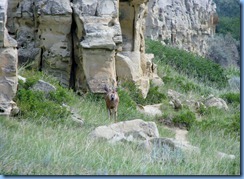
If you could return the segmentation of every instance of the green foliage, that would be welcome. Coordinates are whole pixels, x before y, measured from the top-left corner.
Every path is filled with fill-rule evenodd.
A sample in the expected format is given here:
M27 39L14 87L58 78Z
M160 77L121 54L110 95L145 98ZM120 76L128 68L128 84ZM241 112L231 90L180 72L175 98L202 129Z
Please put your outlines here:
M239 105L240 103L240 94L238 93L229 92L221 95L220 94L220 98L225 99L223 100L227 101L227 103L231 104L235 104Z
M18 116L20 118L27 118L38 123L48 122L49 123L55 125L58 123L62 122L70 115L70 111L67 110L67 108L62 106L62 104L66 104L72 101L73 99L68 89L66 89L60 86L57 86L57 90L53 92L47 93L40 91L34 91L31 89L34 84L39 80L40 76L40 74L35 74L37 75L32 74L26 81L25 84L23 81L19 81L18 90L15 99L14 99L20 109L20 112ZM28 74L33 72L31 72L29 70Z
M219 16L234 17L240 17L241 10L240 7L240 1L238 0L214 0L215 4L216 2L217 12Z
M146 39L147 53L152 53L165 64L171 66L178 71L178 72L183 73L190 77L198 79L201 82L214 85L219 88L221 88L226 87L227 83L227 77L225 76L224 69L219 65L211 61L199 56L186 52L186 51L166 46L163 46L159 41L147 40Z
M224 17L224 16L219 18L219 22L216 29L216 33L220 33L224 34L224 35L229 33L231 34L234 39L235 37L235 39L240 41L240 34L241 36L240 29L241 29L240 26L240 16L238 17Z
M223 113L223 110L221 109L219 109L215 107L206 107L201 105L199 109L197 111L199 114L205 116L205 118L213 118L213 115L217 115Z
M192 111L188 110L184 111L186 110L180 112L180 113L173 117L173 121L172 119L173 123L177 126L178 125L182 125L188 129L189 130L196 120L195 112L194 114Z
M29 118L32 120L36 120L41 119L38 122L42 123L43 121L48 122L46 121L51 121L55 123L63 121L66 117L68 117L70 113L66 108L61 106L62 105L56 102L58 101L53 101L50 97L50 96L45 94L44 92L28 90L29 89L19 89L16 96L17 100L16 101L21 111L19 117L24 118ZM58 97L54 95L52 95L52 99L55 96L56 100Z
M170 84L170 83L173 84L177 84L178 88L180 88L182 92L186 92L185 93L192 91L199 91L201 90L200 86L188 80L187 80L182 76L164 76L163 79L164 82Z
M212 118L207 118L207 119L196 123L195 126L200 128L198 130L206 131L206 130L210 131L217 130L220 132L221 131L223 131L225 135L229 135L236 138L240 139L240 113L235 113L237 114L232 114L231 116L225 117L222 118L217 121ZM205 115L209 115L207 116L213 115L214 111L213 109L209 109L211 110L206 110L206 111ZM215 110L216 112L216 109Z
M241 41L240 40L240 31L241 27L240 25L241 17L240 19L241 15L240 1L238 0L214 0L215 4L216 2L217 9L217 13L219 17L219 22L217 26L216 31L218 33L226 34L230 33L234 39Z
M121 84L122 88L122 89L126 91L127 93L136 104L142 104L140 105L150 104L154 104L159 103L163 100L161 99L166 99L166 95L160 92L157 86L153 86L151 85L148 93L146 98L145 99L143 98L141 93L137 88L135 84L132 82L128 81Z

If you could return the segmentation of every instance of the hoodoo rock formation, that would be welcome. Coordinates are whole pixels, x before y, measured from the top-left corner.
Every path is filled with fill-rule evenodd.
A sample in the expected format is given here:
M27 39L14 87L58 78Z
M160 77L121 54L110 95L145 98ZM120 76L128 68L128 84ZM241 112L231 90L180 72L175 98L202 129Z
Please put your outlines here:
M19 64L31 63L32 67L53 75L58 78L60 82L63 86L72 87L76 90L83 91L89 90L95 93L104 93L103 88L105 84L112 86L117 86L117 81L132 80L141 91L143 96L146 97L149 87L149 80L153 78L157 77L155 67L152 62L153 56L145 53L144 34L148 0L80 0L62 0L58 1L52 0L8 0L8 16L7 27L13 38L17 40L18 44L18 50Z
M165 43L169 43L200 54L205 54L207 46L206 43L206 38L214 34L217 20L215 5L211 0L198 1L194 0L185 1L181 0L58 0L1 0L0 7L0 92L0 113L10 113L13 98L16 93L17 85L17 65L28 65L35 69L55 76L64 87L71 87L77 91L83 92L89 90L94 93L104 93L104 85L117 86L118 81L122 81L129 80L134 82L145 98L147 94L150 86L149 80L155 80L158 84L162 84L162 80L157 75L156 65L152 61L154 57L153 54L145 54L145 36L154 39L159 39Z

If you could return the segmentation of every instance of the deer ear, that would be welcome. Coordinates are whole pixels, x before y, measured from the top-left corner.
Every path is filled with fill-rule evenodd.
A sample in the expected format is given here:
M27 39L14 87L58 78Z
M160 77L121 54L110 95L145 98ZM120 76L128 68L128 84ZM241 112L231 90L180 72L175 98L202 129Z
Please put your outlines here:
M112 89L114 90L112 91L117 92L118 88L117 87Z

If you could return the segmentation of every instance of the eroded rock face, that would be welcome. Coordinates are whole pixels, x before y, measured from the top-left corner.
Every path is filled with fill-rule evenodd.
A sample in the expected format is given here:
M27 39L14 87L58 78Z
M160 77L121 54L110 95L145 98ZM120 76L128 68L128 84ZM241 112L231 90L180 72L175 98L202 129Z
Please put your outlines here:
M34 67L38 69L54 75L54 76L58 78L63 86L69 86L71 66L71 53L72 49L71 42L71 34L72 12L71 5L69 0L62 0L58 1L52 0L43 0L39 1L33 0L25 0L19 1L13 0L9 0L8 16L9 14L8 23L8 29L14 36L18 43L19 60L20 64L32 62Z
M19 59L19 63L32 63L32 66L47 73L52 74L57 77L63 86L70 86L78 90L84 91L89 90L95 93L103 93L105 84L109 86L116 86L118 81L129 80L133 81L141 91L145 98L149 88L149 79L157 79L158 84L162 84L157 75L155 66L152 61L153 56L145 54L144 34L145 26L145 19L147 12L147 4L148 0L132 0L128 1L108 0L93 0L89 1L85 0L63 0L59 1L51 0L8 0L9 5L8 12L8 28L11 33L18 43Z
M118 19L118 8L119 6L118 1L112 1L104 0L100 1L96 0L90 1L83 1L73 0L74 18L76 25L74 45L76 49L75 52L75 61L77 65L76 74L76 80L75 85L76 89L83 88L87 84L90 90L97 93L104 92L103 87L107 84L111 86L117 86L116 79L115 60L115 56L122 42L122 39L120 25ZM84 85L84 80L86 82Z
M145 27L145 19L147 15L147 0L135 0L131 1L121 1L119 4L119 16L123 39L122 52L119 52L116 57L116 69L117 75L119 80L123 81L124 80L132 80L138 87L141 91L143 97L146 97L150 86L149 81L151 79L158 79L156 72L156 66L153 62L153 55L149 54L145 54L145 43L144 39ZM159 79L159 83L158 84L162 85L162 80Z
M16 105L12 100L16 93L18 80L17 77L17 64L18 58L16 46L17 44L15 40L10 37L6 28L7 12L7 0L1 0L0 5L0 115L10 115L12 110L16 109Z
M146 21L146 37L153 39L157 39L161 40L164 44L170 44L181 48L185 50L197 53L200 55L206 55L208 48L207 41L209 37L212 37L215 33L216 26L218 19L216 12L216 4L211 0L189 0L185 1L181 0L150 0L148 4L148 8L149 12Z

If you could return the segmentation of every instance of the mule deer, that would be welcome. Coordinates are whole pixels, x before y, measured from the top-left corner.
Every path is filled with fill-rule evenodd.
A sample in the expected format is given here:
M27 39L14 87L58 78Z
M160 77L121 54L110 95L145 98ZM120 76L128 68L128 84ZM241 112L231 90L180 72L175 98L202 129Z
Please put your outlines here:
M119 101L119 97L117 91L117 89L113 87L114 88L108 88L107 85L104 88L104 89L106 92L105 98L107 110L108 110L108 116L110 120L111 116L112 116L114 120L115 118L115 123L117 120L117 112Z

